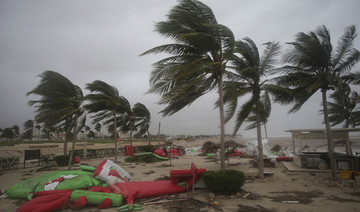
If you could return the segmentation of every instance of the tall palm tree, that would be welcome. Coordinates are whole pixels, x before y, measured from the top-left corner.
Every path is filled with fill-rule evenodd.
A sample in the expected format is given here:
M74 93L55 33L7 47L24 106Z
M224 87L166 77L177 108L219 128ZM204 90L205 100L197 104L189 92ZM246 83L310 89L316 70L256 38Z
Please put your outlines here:
M20 129L18 125L13 125L12 129L14 130L15 137L20 140Z
M333 149L333 142L330 131L330 125L328 113L327 92L334 89L342 80L346 83L359 83L359 79L360 73L350 73L351 69L360 60L360 52L353 47L354 40L357 35L355 26L350 26L345 29L345 32L338 42L337 48L334 51L331 42L329 30L323 25L308 33L301 32L296 35L295 41L289 43L292 47L284 56L285 65L281 69L287 74L278 79L278 83L289 88L293 91L299 93L293 98L294 105L290 112L294 112L300 109L303 104L317 91L321 91L322 97L324 121L326 129L328 145L330 164L333 179L336 180L336 170Z
M232 66L234 73L231 73L229 77L230 81L225 81L224 96L224 102L227 106L226 117L226 121L229 121L234 115L236 111L238 103L238 98L247 94L251 95L250 99L240 106L236 115L235 126L233 133L233 137L246 119L255 120L255 125L257 129L258 155L259 163L258 161L259 177L264 179L263 149L261 131L261 123L265 121L269 116L271 109L271 102L269 97L269 93L276 93L278 89L283 90L278 86L270 84L270 82L266 77L274 67L273 66L276 61L276 57L281 49L277 42L270 42L265 44L266 46L262 57L260 57L256 44L249 38L245 38L242 40L236 41Z
M330 97L334 102L327 102L328 106L329 117L329 121L333 127L334 126L343 123L343 128L355 127L360 124L360 108L355 108L360 102L359 94L355 91L351 91L351 87L347 84L343 84L343 85L336 88L335 92L330 95Z
M24 128L24 132L23 136L27 139L28 139L32 140L34 128L34 121L32 120L26 120L28 121L24 122L23 126Z
M133 108L130 108L130 104L127 104L128 108L127 107L126 113L122 114L118 119L118 126L120 127L121 131L125 133L130 132L130 145L132 145L133 132L135 131L135 136L140 136L146 133L150 127L151 115L149 111L146 107L146 106L141 103L136 103Z
M269 97L268 95L263 97L267 98L263 100L265 104L259 105L262 106L258 109L260 109L260 116L261 118L260 122L264 127L265 134L265 138L268 138L266 125L270 116L271 112L271 100L267 97ZM257 116L256 107L253 107L249 115L245 121L246 122L250 122L250 126L249 124L245 129L245 130L249 130L253 129L257 127Z
M104 124L114 124L113 130L115 146L115 162L117 162L117 152L118 148L117 137L117 118L118 114L124 113L126 111L128 102L125 97L119 95L119 92L116 87L110 85L100 80L96 80L86 85L86 89L90 90L90 94L86 95L85 99L91 102L83 107L90 113L96 113L92 117L94 118L93 123L96 123L105 119Z
M75 85L68 79L62 75L56 72L48 70L40 74L41 80L38 86L26 94L28 95L33 94L41 96L40 100L29 101L29 105L36 107L35 113L36 111L35 119L37 123L43 123L43 127L51 127L55 125L65 126L66 132L64 146L64 155L67 155L67 138L72 128L73 134L72 150L70 155L68 169L71 169L72 162L75 146L76 137L79 126L78 124L79 118L83 113L81 106L83 99L83 94L81 89L79 86Z
M190 104L203 95L217 88L219 95L219 99L221 146L220 150L221 160L221 170L225 170L224 144L225 130L225 125L223 103L223 79L225 75L227 63L232 56L234 45L234 36L231 30L225 26L218 23L212 10L207 5L195 0L180 0L178 5L172 8L167 15L167 20L156 24L155 30L163 36L173 39L173 43L158 46L143 53L142 55L153 53L165 53L171 55L153 64L154 68L150 77L150 88L149 92L161 95L161 99L158 103L167 105L161 112L163 116L168 116L177 112Z
M97 137L99 138L100 137L101 127L102 127L100 123L98 122L96 122L95 125L94 129L95 127L95 129L98 133Z

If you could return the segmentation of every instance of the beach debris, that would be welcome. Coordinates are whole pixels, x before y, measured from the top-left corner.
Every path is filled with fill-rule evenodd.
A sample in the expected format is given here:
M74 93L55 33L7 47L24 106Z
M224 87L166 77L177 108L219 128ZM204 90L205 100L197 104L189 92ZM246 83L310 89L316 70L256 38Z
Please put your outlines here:
M186 170L170 170L170 180L152 181L128 182L132 176L116 164L111 161L106 159L96 167L84 166L78 167L82 170L73 170L57 171L28 179L13 185L0 197L4 198L7 194L10 198L21 199L26 199L30 200L21 205L18 212L32 211L36 208L43 211L53 211L62 209L65 206L69 206L74 209L79 209L89 204L97 205L98 208L118 207L119 211L139 210L143 209L141 205L133 203L135 199L154 197L154 198L142 203L146 205L171 203L181 201L186 201L187 199L174 196L164 199L158 196L185 192L190 190L206 169L197 168L195 164L191 162L191 168ZM122 199L126 199L126 204L122 205ZM148 171L147 174L151 174L155 171ZM72 204L64 204L70 202Z
M281 194L278 196L264 196L271 199L276 202L289 201L298 201L299 204L309 204L313 202L313 200L311 199L319 197L325 193L318 191L313 190L315 191L307 191L309 192L301 191L288 191L274 192L270 192L270 194Z
M273 212L274 210L267 209L259 205L254 206L250 206L244 205L239 204L238 207L238 208L237 212L250 212L248 211L255 212Z
M298 201L281 201L281 203L293 204L297 204L300 202Z

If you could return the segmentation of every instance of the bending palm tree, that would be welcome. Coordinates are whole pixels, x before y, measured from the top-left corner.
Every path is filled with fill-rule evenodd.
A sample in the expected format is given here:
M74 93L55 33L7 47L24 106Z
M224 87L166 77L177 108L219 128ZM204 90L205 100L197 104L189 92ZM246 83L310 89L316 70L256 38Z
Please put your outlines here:
M294 42L289 43L293 48L284 56L284 62L288 64L281 68L287 74L278 79L278 83L286 87L299 94L293 98L294 105L290 112L294 112L300 109L303 104L315 93L320 90L322 94L323 111L324 119L327 135L330 164L333 179L336 180L336 170L333 149L333 141L330 132L330 127L327 103L327 91L332 90L343 81L346 83L359 83L359 73L349 73L351 69L360 59L360 52L353 47L353 43L356 36L357 36L355 26L346 27L344 34L338 42L338 46L334 52L330 38L330 34L328 30L325 26L319 26L314 32L311 31L307 34L302 32L297 34Z
M355 127L360 124L360 110L355 108L360 101L359 95L356 91L352 91L349 85L345 84L342 86L337 88L334 93L330 95L334 102L328 102L329 120L332 126L342 123L344 128Z
M130 108L130 105L128 104L127 112L122 115L118 118L119 122L118 126L120 126L121 131L125 133L130 132L130 145L132 145L132 140L133 136L132 134L135 130L135 136L140 136L146 133L148 130L150 126L151 115L149 111L146 107L146 106L140 103L136 103L133 108Z
M105 120L104 124L114 124L113 130L115 145L115 162L117 162L117 152L118 148L117 139L117 115L125 112L127 108L128 101L122 96L120 96L118 91L115 86L111 86L104 82L99 80L87 84L86 88L92 92L85 97L85 99L91 102L83 107L90 112L88 113L96 113L91 117L94 118L93 123L96 123L100 121Z
M64 155L67 155L67 138L70 133L71 129L73 129L73 135L72 150L70 155L68 169L71 169L71 166L74 152L79 118L83 113L81 106L83 99L83 94L81 89L59 73L51 71L46 71L39 76L42 78L39 85L26 95L35 94L43 97L39 100L33 101L28 101L31 106L35 105L37 115L36 113L35 119L37 123L43 123L45 127L51 127L55 125L65 125L66 131L64 146Z
M254 42L250 38L246 38L241 41L237 41L235 45L233 64L232 68L236 71L230 75L230 81L225 81L224 96L224 101L227 106L226 117L226 121L228 121L234 116L238 103L238 98L246 94L251 94L251 98L240 107L236 117L236 123L233 135L235 135L245 120L250 118L251 121L255 116L256 120L255 125L257 129L258 151L258 157L259 161L258 165L260 178L264 178L263 150L261 131L261 122L264 122L270 114L271 104L268 92L275 92L281 88L275 85L270 85L268 80L263 79L272 68L275 62L275 58L280 49L278 43L271 42L266 44L266 48L262 57L260 58L258 50ZM241 54L238 57L236 53Z
M193 0L181 0L179 4L170 10L167 21L160 22L156 24L156 31L162 35L173 39L174 43L156 47L145 52L142 55L153 53L164 53L172 55L155 63L150 78L150 88L149 92L161 95L161 99L158 103L167 105L161 112L163 116L172 115L193 102L198 98L217 87L219 95L219 100L221 140L221 170L225 170L224 144L225 128L223 104L223 78L226 71L226 65L232 56L234 44L234 36L230 29L218 23L211 9L206 5L200 2Z

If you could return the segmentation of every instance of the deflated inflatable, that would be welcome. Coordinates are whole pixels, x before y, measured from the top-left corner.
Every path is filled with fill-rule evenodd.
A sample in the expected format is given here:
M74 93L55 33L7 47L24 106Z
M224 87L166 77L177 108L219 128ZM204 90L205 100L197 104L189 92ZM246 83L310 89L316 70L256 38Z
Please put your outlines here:
M122 211L135 210L140 210L141 206L132 203L137 199L161 195L172 194L188 191L200 176L206 170L197 168L193 162L190 170L173 170L170 172L171 180L165 181L155 181L129 182L131 176L124 170L116 164L108 160L105 160L96 167L80 166L81 170L59 171L54 172L22 181L9 188L6 193L10 198L23 199L29 199L30 201L25 202L16 212L31 212L35 211L40 212L59 210L66 207L70 207L74 209L78 209L90 204L97 205L98 208L119 207L118 210ZM121 206L123 202L123 198L127 200L127 205Z

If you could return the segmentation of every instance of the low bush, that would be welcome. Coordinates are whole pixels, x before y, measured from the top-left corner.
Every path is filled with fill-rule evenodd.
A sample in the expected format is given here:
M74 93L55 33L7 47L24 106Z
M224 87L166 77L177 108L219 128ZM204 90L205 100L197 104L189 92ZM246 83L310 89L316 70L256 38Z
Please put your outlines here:
M56 155L54 158L54 160L58 166L64 166L68 165L69 161L69 159L70 155Z
M135 156L125 158L126 163L127 162L144 163L153 163L163 161L152 154L146 154L142 155L133 155Z
M54 160L55 154L48 154L46 155L41 155L40 161L45 165L56 165Z
M147 145L145 146L136 146L138 147L134 148L135 151L135 149L140 152L154 152L157 148L155 146L151 145Z
M225 172L219 171L207 171L203 174L203 178L206 186L211 192L219 194L225 194L229 195L238 193L241 189L245 181L245 176L243 172L234 170L225 170Z

